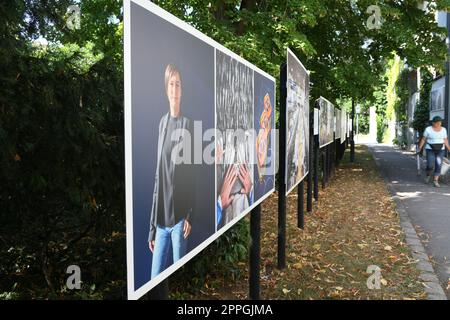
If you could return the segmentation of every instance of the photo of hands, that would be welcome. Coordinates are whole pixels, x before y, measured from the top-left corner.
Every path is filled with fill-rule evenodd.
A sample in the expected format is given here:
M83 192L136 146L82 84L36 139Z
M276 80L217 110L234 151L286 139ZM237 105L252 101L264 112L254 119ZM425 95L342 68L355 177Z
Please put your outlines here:
M254 74L253 70L224 53L216 49L216 128L217 132L216 155L216 171L217 191L216 222L217 230L231 222L254 203L254 140L254 134L253 113L254 109L253 88L253 80Z

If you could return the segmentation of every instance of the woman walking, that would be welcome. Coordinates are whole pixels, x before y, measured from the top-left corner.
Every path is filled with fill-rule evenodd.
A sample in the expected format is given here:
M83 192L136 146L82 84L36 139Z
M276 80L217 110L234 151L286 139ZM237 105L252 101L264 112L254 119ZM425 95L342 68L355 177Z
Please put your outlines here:
M435 116L432 121L432 125L426 128L422 139L419 145L419 150L421 150L426 143L427 165L427 172L426 183L430 183L432 172L433 174L433 183L435 187L440 188L439 179L441 173L441 169L446 147L450 152L450 146L448 140L448 136L446 128L442 127L442 123L443 119L439 116ZM433 165L434 167L434 173L433 170Z

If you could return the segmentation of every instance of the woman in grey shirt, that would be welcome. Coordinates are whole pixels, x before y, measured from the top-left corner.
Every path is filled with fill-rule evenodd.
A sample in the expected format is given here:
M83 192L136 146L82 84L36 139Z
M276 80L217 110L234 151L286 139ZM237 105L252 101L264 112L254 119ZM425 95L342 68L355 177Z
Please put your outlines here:
M165 76L165 87L169 105L169 112L160 119L159 129L157 163L149 232L149 247L153 255L152 259L151 278L155 277L167 268L170 249L172 249L173 264L187 253L187 239L191 232L191 225L193 208L192 165L191 159L180 158L180 148L184 151L192 146L192 121L181 114L181 103L182 89L181 74L178 68L170 64L166 67Z

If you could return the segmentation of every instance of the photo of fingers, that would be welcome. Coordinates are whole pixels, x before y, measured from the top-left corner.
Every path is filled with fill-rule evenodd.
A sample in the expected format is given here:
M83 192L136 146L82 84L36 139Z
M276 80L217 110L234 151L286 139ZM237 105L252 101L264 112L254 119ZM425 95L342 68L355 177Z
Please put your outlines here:
M253 204L254 198L254 176L253 172L254 158L254 131L253 114L254 110L253 87L254 71L221 51L216 50L216 133L217 137L216 158L217 203L216 216L217 230L236 218Z

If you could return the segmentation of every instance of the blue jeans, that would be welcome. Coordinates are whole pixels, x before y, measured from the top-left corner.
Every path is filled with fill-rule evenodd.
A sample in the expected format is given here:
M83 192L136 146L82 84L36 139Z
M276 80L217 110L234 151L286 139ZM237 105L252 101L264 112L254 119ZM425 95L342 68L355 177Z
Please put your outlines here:
M429 150L427 149L427 173L428 177L433 171L433 164L434 166L434 174L433 172L434 177L439 177L441 174L441 170L443 159L445 155L445 150L441 150L439 153L435 153L433 150Z
M172 246L173 262L174 263L180 259L186 254L187 246L187 239L184 239L183 230L185 219L183 219L172 227L164 227L157 225L155 239L155 246L153 254L151 273L151 277L152 279L158 275L168 267L168 255L170 251L170 246Z

